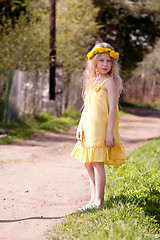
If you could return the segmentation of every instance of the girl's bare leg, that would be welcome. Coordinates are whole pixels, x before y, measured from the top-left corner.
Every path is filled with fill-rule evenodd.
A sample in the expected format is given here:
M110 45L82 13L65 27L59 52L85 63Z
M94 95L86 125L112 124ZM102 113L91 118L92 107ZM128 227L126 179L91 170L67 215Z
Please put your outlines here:
M90 202L91 204L94 203L95 199L96 192L95 179L95 175L93 165L92 163L85 163L85 166L89 175L90 189L91 195Z
M95 180L96 194L94 204L98 207L103 207L104 205L104 195L106 179L104 165L104 163L98 162L94 163L93 165L95 176Z

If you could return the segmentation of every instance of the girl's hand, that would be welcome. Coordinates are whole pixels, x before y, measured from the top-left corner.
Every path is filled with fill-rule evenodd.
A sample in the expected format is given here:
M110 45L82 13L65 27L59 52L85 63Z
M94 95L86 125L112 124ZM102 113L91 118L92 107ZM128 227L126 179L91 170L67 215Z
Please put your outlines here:
M79 125L76 133L76 137L78 141L82 141L82 127L80 126Z
M113 147L114 146L113 137L113 133L109 132L108 134L107 132L106 141L106 145L110 147Z

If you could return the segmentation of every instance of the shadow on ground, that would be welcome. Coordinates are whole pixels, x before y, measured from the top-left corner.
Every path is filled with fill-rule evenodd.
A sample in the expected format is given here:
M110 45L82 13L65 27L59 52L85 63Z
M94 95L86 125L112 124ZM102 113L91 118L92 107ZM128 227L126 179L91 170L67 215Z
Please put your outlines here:
M69 142L74 144L76 141L76 134L75 136L76 131L76 127L73 127L67 131L60 133L56 133L48 132L32 134L34 135L28 140L23 141L19 140L15 140L13 144L11 145L26 146L44 146L44 147L49 144L53 144L58 142L60 143Z
M124 110L131 114L137 115L138 116L147 117L151 117L160 118L160 110L152 108L140 108L128 107L124 107Z

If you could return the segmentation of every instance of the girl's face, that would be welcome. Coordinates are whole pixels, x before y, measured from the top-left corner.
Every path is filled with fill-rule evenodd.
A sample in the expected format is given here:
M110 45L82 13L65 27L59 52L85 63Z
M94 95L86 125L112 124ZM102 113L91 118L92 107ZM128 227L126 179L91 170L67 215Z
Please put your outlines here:
M109 73L112 67L111 57L106 53L103 53L99 55L97 61L96 68L98 72L98 74L103 75L105 75Z

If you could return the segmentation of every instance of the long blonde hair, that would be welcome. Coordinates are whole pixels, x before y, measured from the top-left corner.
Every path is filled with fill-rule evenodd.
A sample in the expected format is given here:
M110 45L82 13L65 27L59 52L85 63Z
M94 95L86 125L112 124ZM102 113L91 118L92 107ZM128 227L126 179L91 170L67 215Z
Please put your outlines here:
M86 96L86 95L91 89L96 78L97 78L97 74L96 69L97 59L99 54L96 54L92 59L87 61L86 70L84 71L83 80L82 94L84 101ZM122 80L119 73L119 66L117 62L114 58L111 57L112 67L111 72L110 70L110 75L113 79L115 82L117 90L117 94L119 98L119 96L123 90L123 85ZM105 48L109 48L112 50L114 50L112 46L110 44L106 43L102 42L104 43L100 43L96 44L92 50L98 48L102 47Z

